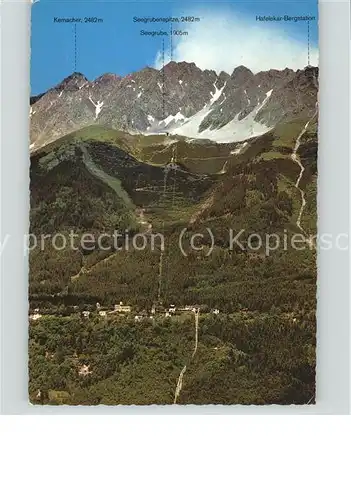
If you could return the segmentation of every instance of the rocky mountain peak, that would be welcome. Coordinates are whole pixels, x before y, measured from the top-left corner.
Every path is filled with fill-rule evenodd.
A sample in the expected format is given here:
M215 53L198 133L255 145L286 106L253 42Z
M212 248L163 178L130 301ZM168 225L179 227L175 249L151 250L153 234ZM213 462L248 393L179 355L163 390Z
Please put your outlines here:
M222 88L226 82L230 79L230 75L227 73L223 71L221 71L218 76L216 80L217 80L216 84L218 88Z
M297 70L295 78L296 84L302 88L306 86L310 86L310 85L316 88L317 88L318 84L318 73L319 75L318 67L308 66L305 67L305 68L301 70Z
M221 71L218 76L218 80L219 79L223 81L229 80L230 76L227 72L223 71Z
M156 75L160 72L158 70L152 67L146 66L146 67L132 74L135 76L142 76L146 75L147 76Z
M122 77L113 73L106 73L102 75L95 80L94 83L104 83L117 82L121 80L122 78Z
M246 67L242 65L235 68L232 73L231 78L235 85L236 86L240 86L252 79L254 75L253 74L251 70Z
M94 124L131 133L159 134L167 132L192 138L209 139L219 143L240 141L263 134L279 123L288 121L299 116L304 118L314 112L317 97L318 77L318 68L308 67L296 72L290 69L262 71L254 75L251 70L242 65L234 69L231 75L223 71L218 74L212 70L202 70L194 63L170 61L162 70L147 67L123 77L108 72L91 82L81 73L74 73L66 78L58 85L42 95L31 98L31 143L35 149L74 130Z
M59 85L55 87L58 91L65 90L78 90L84 85L88 83L89 83L89 81L82 73L78 72L74 72L63 80Z
M312 77L312 78L316 77L318 78L319 73L319 69L320 68L309 65L310 66L306 66L302 71L307 77Z
M195 63L189 63L184 61L180 62L170 61L169 63L164 66L164 69L165 73L174 73L181 76L182 75L196 73L201 72L201 70L197 67Z

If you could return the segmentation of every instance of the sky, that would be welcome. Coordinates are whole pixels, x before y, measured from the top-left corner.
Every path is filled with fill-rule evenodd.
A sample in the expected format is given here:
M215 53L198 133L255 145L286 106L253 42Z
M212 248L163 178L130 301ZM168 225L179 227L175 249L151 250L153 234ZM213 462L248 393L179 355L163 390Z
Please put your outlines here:
M316 16L316 21L309 22L310 64L318 64L318 17L317 0L243 1L151 1L51 0L41 0L32 6L31 56L31 95L38 94L57 84L75 70L84 74L90 81L105 73L113 73L123 76L148 66L158 68L162 66L162 37L165 45L165 64L170 60L170 37L140 36L140 30L169 32L170 25L163 23L148 24L133 22L133 17L168 17L193 16L201 18L199 22L173 25L174 30L188 31L188 35L173 36L173 60L193 62L202 69L213 69L218 72L222 70L231 73L236 66L243 65L255 72L271 69L302 68L308 64L308 31L307 22L262 22L256 20L256 16ZM76 42L73 24L53 22L55 17L96 17L104 21L97 23L77 23L76 28Z

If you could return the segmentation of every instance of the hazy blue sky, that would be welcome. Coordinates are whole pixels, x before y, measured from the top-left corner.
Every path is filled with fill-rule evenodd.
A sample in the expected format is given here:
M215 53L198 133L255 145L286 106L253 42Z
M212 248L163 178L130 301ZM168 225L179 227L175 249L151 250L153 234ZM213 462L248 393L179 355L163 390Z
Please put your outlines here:
M93 79L107 72L125 75L146 66L155 66L162 43L161 37L146 37L139 34L141 30L169 30L169 25L133 23L133 17L153 16L158 17L192 15L201 17L200 24L184 24L180 27L190 34L174 41L174 59L194 61L200 67L231 72L237 64L244 64L255 71L272 67L301 67L307 64L307 22L264 23L256 21L256 15L317 15L317 0L268 2L264 1L221 2L195 1L152 2L148 1L99 1L41 0L32 7L31 74L32 94L39 93L56 84L74 71L74 26L70 24L58 24L53 22L53 17L97 17L103 19L103 23L77 25L77 71L84 73L87 78ZM310 22L311 63L315 63L317 44L317 22ZM165 42L167 51L169 44L167 38ZM179 29L179 25L172 28Z

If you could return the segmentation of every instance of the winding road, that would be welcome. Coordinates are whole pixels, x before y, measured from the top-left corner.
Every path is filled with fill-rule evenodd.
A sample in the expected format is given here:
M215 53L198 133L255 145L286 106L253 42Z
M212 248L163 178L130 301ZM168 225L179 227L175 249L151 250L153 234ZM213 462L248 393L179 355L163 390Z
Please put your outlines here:
M296 163L297 163L300 168L300 172L296 182L295 187L299 190L301 197L301 205L296 223L297 227L299 228L302 233L306 233L302 227L301 222L304 210L306 203L305 192L300 186L301 180L303 176L305 169L297 153L300 146L302 137L305 133L310 123L316 115L318 111L318 107L316 105L316 110L313 116L307 122L302 129L297 138L295 144L293 151L291 155L291 159Z
M183 379L187 368L186 364L182 369L178 378L177 385L175 390L174 399L174 404L177 404L177 400L181 392L183 383ZM199 321L199 317L200 309L198 308L194 310L195 318L195 342L194 349L191 358L192 360L196 354L198 347L198 337Z

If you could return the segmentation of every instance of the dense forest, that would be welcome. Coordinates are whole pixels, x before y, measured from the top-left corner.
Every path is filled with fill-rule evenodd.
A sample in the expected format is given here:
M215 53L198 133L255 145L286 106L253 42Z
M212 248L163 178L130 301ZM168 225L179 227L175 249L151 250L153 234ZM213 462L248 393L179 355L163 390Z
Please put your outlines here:
M172 404L178 377L184 364L188 363L186 379L178 404L303 404L314 400L315 332L315 314L301 311L300 315L283 314L273 310L265 314L252 313L224 314L217 317L210 314L200 315L199 330L199 345L197 355L191 359L194 341L194 320L191 313L170 318L146 319L139 323L127 318L105 319L93 314L89 319L81 319L78 315L66 317L46 317L30 326L30 378L29 389L31 401L37 404L64 404L81 405L104 404Z
M316 252L314 246L297 251L289 246L268 252L265 243L255 251L247 246L247 235L255 232L264 242L266 233L290 238L298 231L296 224L302 197L294 185L300 170L290 155L302 123L293 123L281 129L252 140L242 155L223 157L211 166L207 160L203 170L197 161L178 154L176 168L170 169L137 160L115 145L90 136L82 145L71 137L34 154L31 166L31 230L36 236L59 231L65 238L72 229L79 236L88 231L94 235L127 229L129 236L142 232L148 243L143 251L125 248L102 250L95 243L89 248L55 250L49 243L30 252L30 313L39 308L41 318L30 322L30 400L37 404L172 404L179 372L186 363L187 369L178 404L301 404L314 401L316 280ZM307 236L316 231L316 133L308 130L301 141L300 157L305 167L303 182L306 204L301 223ZM189 312L167 317L163 313L149 317L154 304L164 307L192 305L200 308L198 351L194 357L194 316ZM109 311L120 301L131 306L131 315L122 317L114 315L98 316L96 302ZM198 233L204 234L202 252L190 249L187 242ZM164 235L164 250L159 243L153 249L149 244L157 231ZM186 228L186 257L179 250L179 233ZM245 229L239 245L230 246L230 230L235 234ZM149 144L142 153L148 160L152 149ZM154 149L161 158L165 148L161 145ZM189 155L188 146L181 145L179 149ZM219 151L220 156L228 153L223 146ZM82 311L89 311L91 316L83 318ZM133 317L139 314L144 316L140 322ZM104 243L112 243L107 235ZM201 149L191 153L201 155Z

